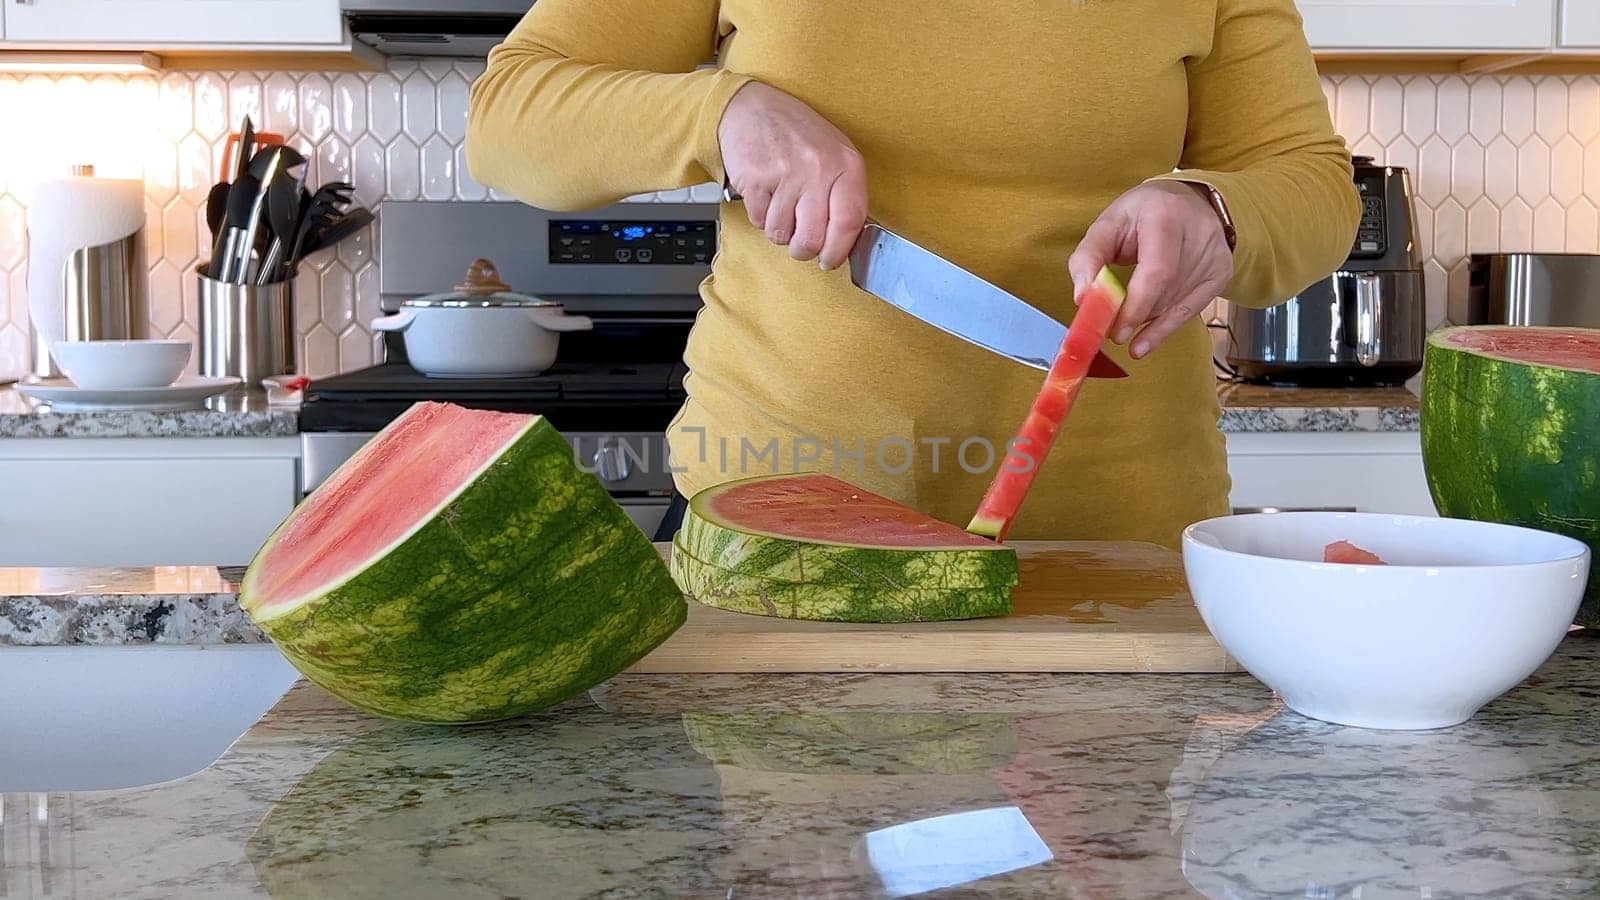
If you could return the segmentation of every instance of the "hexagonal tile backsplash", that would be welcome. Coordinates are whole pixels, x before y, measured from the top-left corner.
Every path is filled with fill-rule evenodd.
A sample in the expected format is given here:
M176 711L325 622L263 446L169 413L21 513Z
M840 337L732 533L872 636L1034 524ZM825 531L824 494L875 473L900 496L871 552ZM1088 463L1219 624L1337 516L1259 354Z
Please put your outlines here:
M152 328L156 334L194 339L197 315L191 270L205 250L204 198L217 173L228 129L248 113L261 130L280 133L313 158L313 180L351 180L359 203L372 206L387 198L436 200L502 198L473 181L462 158L467 92L482 64L430 61L396 63L383 73L171 73L158 76L0 76L0 108L8 121L91 122L96 130L0 146L0 375L20 372L27 358L23 194L26 181L61 169L67 147L101 146L86 157L112 174L141 174L145 180ZM1501 249L1600 253L1600 76L1349 76L1326 77L1323 83L1336 126L1356 152L1412 169L1417 193L1417 219L1426 265L1429 322L1443 322L1449 298L1465 293L1467 254ZM376 260L370 233L310 260L296 284L301 367L314 376L371 365L377 344L365 324L377 315ZM633 198L712 201L717 191L709 185Z

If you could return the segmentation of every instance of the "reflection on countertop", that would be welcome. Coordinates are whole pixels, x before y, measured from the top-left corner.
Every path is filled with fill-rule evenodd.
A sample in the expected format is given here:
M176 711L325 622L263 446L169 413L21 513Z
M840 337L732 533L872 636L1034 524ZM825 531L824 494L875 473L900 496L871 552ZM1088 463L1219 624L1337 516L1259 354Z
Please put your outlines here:
M267 391L240 389L206 400L203 408L178 411L56 411L21 394L14 386L0 388L0 438L236 437L290 437L298 433L298 402L269 402Z
M1324 725L1283 710L1262 685L1243 675L1157 676L886 675L621 677L543 715L496 725L446 729L381 721L352 712L303 682L211 768L181 781L126 791L5 795L2 883L19 895L73 897L244 896L303 897L885 897L943 888L958 897L1572 897L1600 893L1600 721L1592 707L1600 685L1600 636L1578 632L1537 675L1464 726L1431 734L1367 732Z

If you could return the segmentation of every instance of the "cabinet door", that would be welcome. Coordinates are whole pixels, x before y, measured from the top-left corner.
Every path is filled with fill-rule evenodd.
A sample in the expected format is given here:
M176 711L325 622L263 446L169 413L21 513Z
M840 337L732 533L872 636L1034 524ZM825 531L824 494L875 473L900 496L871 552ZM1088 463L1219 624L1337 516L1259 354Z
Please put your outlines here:
M262 439L70 439L0 441L0 480L7 486L0 507L0 566L244 565L297 502L299 460ZM211 451L207 443L227 445Z
M6 3L5 38L8 42L31 42L60 44L127 44L147 48L192 45L300 45L341 43L343 27L338 0L12 0Z
M1260 433L1228 435L1229 468L1233 483L1230 501L1236 510L1280 509L1317 509L1433 516L1437 514L1426 484L1418 433Z
M1554 45L1557 0L1297 0L1311 45L1315 50L1472 50L1481 51L1545 49ZM1565 0L1572 5L1592 5L1596 0Z
M1600 0L1562 0L1560 42L1562 46L1594 48L1600 47Z

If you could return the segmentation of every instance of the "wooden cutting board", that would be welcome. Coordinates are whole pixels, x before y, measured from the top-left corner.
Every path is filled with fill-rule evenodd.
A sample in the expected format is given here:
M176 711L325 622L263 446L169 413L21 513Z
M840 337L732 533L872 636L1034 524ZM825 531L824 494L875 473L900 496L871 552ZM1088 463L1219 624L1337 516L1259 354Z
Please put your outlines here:
M956 672L1230 672L1239 670L1208 632L1188 592L1179 553L1151 544L1124 542L1015 542L1022 577L1013 594L1014 610L1009 617L937 623L869 625L800 621L734 613L690 602L687 622L675 635L628 671L639 673Z

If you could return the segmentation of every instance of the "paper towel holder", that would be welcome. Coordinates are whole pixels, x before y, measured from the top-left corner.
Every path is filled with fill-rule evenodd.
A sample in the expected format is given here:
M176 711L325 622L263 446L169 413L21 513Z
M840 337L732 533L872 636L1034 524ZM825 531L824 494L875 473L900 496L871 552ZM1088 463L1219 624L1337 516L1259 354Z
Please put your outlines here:
M64 341L148 339L150 330L147 292L148 276L143 227L115 241L78 249L71 254L62 270L62 302L64 306ZM61 377L50 353L48 338L37 331L30 322L31 365L29 381ZM73 176L94 177L93 165L74 165L71 169Z

